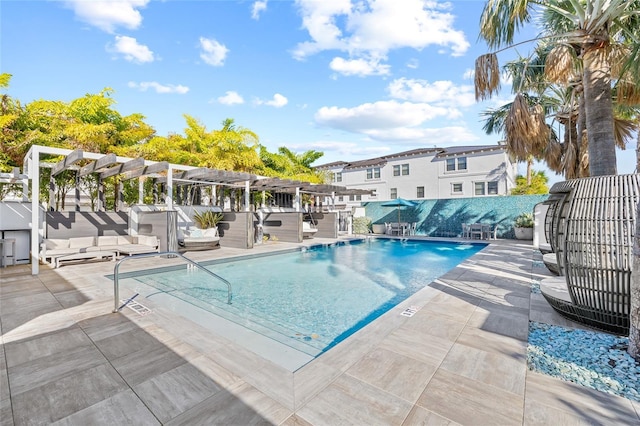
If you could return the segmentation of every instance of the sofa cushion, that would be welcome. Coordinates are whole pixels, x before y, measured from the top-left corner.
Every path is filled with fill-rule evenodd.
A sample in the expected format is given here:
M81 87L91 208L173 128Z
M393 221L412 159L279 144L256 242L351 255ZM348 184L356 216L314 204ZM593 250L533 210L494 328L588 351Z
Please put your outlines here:
M46 239L45 242L45 246L47 250L47 251L57 249L68 249L69 247L69 240L67 239Z
M94 237L93 236L89 237L77 237L69 238L69 248L84 248L95 245L94 244Z
M118 245L118 236L98 236L97 239L97 246L113 246Z
M131 236L125 235L118 235L117 238L117 244L120 245L131 244L133 243L133 239Z
M79 249L75 248L71 249L72 248L57 248L53 249L47 249L46 252L46 257L60 256L63 255L74 254L79 252Z
M200 238L204 236L203 232L202 230L198 228L194 228L189 231L189 233L188 237L191 238Z
M152 247L157 247L159 243L158 244L158 240L157 236L139 235L137 237L137 244L142 245L146 245Z
M203 237L211 238L213 237L217 237L218 235L217 228L209 228L202 231Z

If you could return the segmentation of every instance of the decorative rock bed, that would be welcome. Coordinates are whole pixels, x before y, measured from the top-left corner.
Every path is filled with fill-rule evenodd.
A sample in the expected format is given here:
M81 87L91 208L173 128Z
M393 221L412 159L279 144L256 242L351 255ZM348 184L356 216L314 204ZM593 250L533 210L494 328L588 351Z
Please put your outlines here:
M599 332L574 329L534 322L530 322L527 355L529 369L608 393L617 395L640 403L640 365L626 352L628 345L628 338Z

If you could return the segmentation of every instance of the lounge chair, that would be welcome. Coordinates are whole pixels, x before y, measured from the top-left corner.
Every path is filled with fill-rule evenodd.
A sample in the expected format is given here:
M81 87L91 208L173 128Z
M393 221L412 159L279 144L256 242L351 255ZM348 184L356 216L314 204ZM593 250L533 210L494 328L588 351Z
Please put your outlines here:
M204 250L216 249L220 247L220 237L217 228L212 228L204 229L195 228L187 230L178 230L178 243L181 248L187 251Z
M556 250L558 270L564 276L543 280L540 287L544 297L557 312L570 319L592 327L625 336L629 331L629 315L631 307L631 266L633 262L633 238L636 225L636 207L640 198L640 174L627 175L601 176L556 183L551 190L551 194L564 194L556 210L556 224L552 238L552 245Z

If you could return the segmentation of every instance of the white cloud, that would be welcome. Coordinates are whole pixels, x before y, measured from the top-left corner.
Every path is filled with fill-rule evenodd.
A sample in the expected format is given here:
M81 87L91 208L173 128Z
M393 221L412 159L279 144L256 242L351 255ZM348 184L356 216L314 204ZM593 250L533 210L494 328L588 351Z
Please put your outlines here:
M351 59L372 57L386 58L386 53L393 49L408 48L419 50L433 45L443 48L453 56L462 56L470 46L463 32L454 28L454 16L447 11L451 4L427 0L402 0L402 7L398 7L398 0L365 0L353 3L349 0L322 1L312 0L296 0L302 19L302 25L308 32L311 40L298 44L292 53L295 58L300 59L324 50L337 50L348 52Z
M253 3L252 8L252 19L257 20L259 19L260 15L261 12L266 11L267 7L267 0L258 0Z
M354 59L347 59L336 57L331 61L330 66L331 69L341 74L349 76L352 75L360 76L379 75L388 75L390 67L389 65L380 64L378 60Z
M65 5L73 10L78 19L109 33L114 33L117 27L123 27L132 30L138 28L142 21L142 17L138 9L143 8L148 4L149 0L121 0L115 1L111 0L66 0Z
M137 83L132 81L128 83L128 87L142 91L146 91L150 89L154 90L160 94L174 93L181 94L186 94L189 90L188 86L178 85L174 85L170 84L166 85L163 85L157 82L143 82Z
M412 58L407 62L406 66L411 69L416 69L419 67L419 63L418 59Z
M436 81L432 83L425 80L401 78L393 81L389 84L388 89L390 94L393 98L415 102L424 102L439 106L456 107L468 107L475 104L475 93L473 85L456 85L450 81Z
M371 129L409 127L417 126L428 120L440 117L450 116L450 109L431 106L427 104L406 102L402 103L395 101L379 101L374 103L366 103L353 108L323 107L318 110L314 117L317 123L330 127L357 133L369 134Z
M355 156L372 157L382 156L391 152L391 148L387 146L370 146L363 143L359 143L332 141L314 141L314 142L291 144L286 144L290 149L302 151L313 150L324 152L327 156L330 153L334 153L343 158L347 158ZM324 157L322 157L316 162L319 164L327 163L333 161L324 161Z
M200 58L206 63L213 66L220 66L224 65L224 61L229 51L229 49L225 46L214 39L208 39L204 37L200 37L199 41L201 50Z
M136 39L128 36L116 36L114 45L107 46L107 50L111 52L123 55L126 60L132 62L140 63L153 62L154 60L154 53L146 46L138 43Z
M319 109L314 116L315 120L319 125L353 133L363 134L374 140L386 142L401 141L408 144L425 146L435 144L470 142L478 139L471 131L460 125L449 126L445 125L438 128L425 126L426 122L440 118L449 119L457 119L462 116L459 109L441 106L435 106L425 103L401 102L393 100L364 104L351 108L325 107Z
M220 103L226 105L231 105L241 104L245 103L243 97L236 92L234 91L227 91L224 96L218 97L217 100Z
M479 140L477 135L465 127L459 126L446 126L448 127L430 128L415 128L411 129L403 128L383 130L373 130L368 134L372 139L389 142L395 141L422 147L436 145L441 147L452 146L463 143L470 143Z
M276 108L280 108L288 104L288 99L284 96L278 93L276 93L271 100L264 100L256 99L255 102L256 105L263 105L272 106Z

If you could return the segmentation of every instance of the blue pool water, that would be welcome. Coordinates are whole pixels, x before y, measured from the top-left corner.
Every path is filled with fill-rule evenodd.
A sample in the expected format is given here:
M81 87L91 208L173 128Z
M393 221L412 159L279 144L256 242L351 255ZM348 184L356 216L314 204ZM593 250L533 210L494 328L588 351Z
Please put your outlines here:
M212 280L208 274L197 270L182 268L126 278L135 281L135 291L152 300L171 296L198 308L216 314L311 356L316 356L341 341L424 287L437 278L483 248L483 244L456 243L391 239L372 239L364 241L319 246L292 252L231 261L203 263L211 270L232 284L233 300L231 305L227 304L227 287L220 282Z

